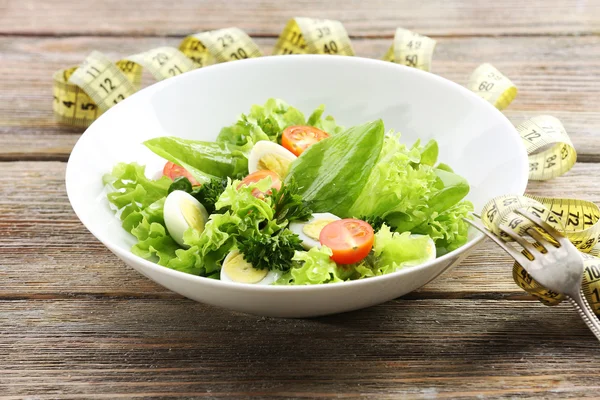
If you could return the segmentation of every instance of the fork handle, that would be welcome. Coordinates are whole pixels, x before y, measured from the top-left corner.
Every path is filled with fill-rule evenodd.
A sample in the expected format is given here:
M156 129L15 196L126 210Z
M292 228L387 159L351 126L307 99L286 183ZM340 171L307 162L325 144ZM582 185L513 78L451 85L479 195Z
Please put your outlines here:
M587 300L580 290L571 296L566 296L571 303L577 311L582 319L588 327L594 334L600 342L600 322L592 310Z

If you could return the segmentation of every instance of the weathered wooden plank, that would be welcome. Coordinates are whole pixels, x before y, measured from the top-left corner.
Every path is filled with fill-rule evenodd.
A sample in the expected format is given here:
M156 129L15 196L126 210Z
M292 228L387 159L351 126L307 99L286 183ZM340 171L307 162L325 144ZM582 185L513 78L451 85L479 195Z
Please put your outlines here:
M71 210L64 188L65 163L55 162L5 162L0 177L0 274L0 299L28 299L84 297L88 296L113 297L175 298L176 295L150 281L122 263L88 232ZM407 297L411 299L434 298L495 298L531 299L511 280L511 260L492 243L486 243L481 250L472 255L460 266ZM546 182L531 182L529 188L529 193L551 196L572 196L600 203L600 188L591 177L600 175L600 164L578 164L568 175Z
M415 397L458 398L478 396L488 398L513 397L584 397L598 392L597 366L600 361L596 340L569 306L549 308L533 302L441 300L404 301L398 300L360 311L327 317L300 320L264 318L234 313L181 299L154 300L96 300L8 301L0 303L0 393L5 396L34 396L39 399L58 398L93 398L198 396L211 398L256 396L260 398L341 397L371 396L377 398Z
M435 53L433 72L452 80L464 84L472 70L481 62L490 61L515 81L520 89L519 97L505 113L516 124L529 117L543 113L555 115L561 119L570 133L582 160L589 161L600 161L600 110L597 105L597 94L600 89L600 62L600 37L556 38L442 38ZM177 45L180 39L170 38L47 38L15 38L0 38L0 109L0 159L7 160L29 159L65 160L82 129L61 126L54 122L51 109L51 75L57 69L79 63L93 48L105 52L115 59L119 57L162 45ZM391 39L353 40L358 55L376 58L381 57L390 43ZM274 39L258 39L260 44L267 54L274 44ZM145 77L146 85L152 82L151 77Z
M540 0L530 1L525 5L522 1L514 0L500 2L459 0L447 1L439 0L419 3L418 8L411 0L365 2L360 0L327 2L307 0L290 3L271 0L258 2L253 1L231 2L225 0L209 1L180 0L168 4L158 1L131 0L126 2L115 0L98 2L93 5L68 1L34 2L7 0L0 6L0 33L7 34L53 35L86 34L113 35L180 35L197 30L209 30L232 26L236 26L256 35L278 35L289 18L300 16L341 20L352 36L392 35L396 27L401 26L434 35L524 35L555 34L588 34L597 33L600 10L598 3L554 0L548 1Z

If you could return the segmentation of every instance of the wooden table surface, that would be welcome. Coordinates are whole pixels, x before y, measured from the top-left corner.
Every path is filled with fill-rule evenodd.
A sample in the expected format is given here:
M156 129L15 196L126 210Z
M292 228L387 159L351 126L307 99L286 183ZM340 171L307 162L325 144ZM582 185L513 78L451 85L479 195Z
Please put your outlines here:
M70 150L83 130L55 124L52 113L51 74L61 67L77 64L94 48L116 58L162 45L177 45L186 34L230 26L245 29L268 54L288 18L306 16L337 19L344 22L359 56L380 58L390 44L396 27L401 26L438 39L432 72L465 85L471 71L482 62L492 62L519 86L519 96L505 113L515 124L540 113L560 117L579 152L579 162L567 175L548 182L530 182L528 193L552 196L570 196L600 202L600 2L596 0L477 1L461 0L295 1L172 1L112 0L94 3L69 1L7 0L0 1L0 366L0 399L150 398L339 397L407 398L518 397L597 397L600 393L598 343L569 306L545 307L518 288L511 279L511 261L489 243L460 266L412 294L366 310L315 319L288 320L256 317L222 310L187 300L157 285L123 264L88 232L73 213L66 196L63 177Z

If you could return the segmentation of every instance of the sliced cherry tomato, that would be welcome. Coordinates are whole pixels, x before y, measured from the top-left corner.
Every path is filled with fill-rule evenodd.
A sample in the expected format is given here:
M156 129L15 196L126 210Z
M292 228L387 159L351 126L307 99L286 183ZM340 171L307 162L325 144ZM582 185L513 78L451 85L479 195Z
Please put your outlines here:
M321 231L319 238L321 244L330 248L333 254L331 259L337 263L342 264L352 264L360 261L366 257L372 249L374 241L374 231L370 224L364 221L356 219L343 219L334 221L326 225Z
M267 170L260 170L246 176L240 183L237 188L250 185L249 184L258 182L267 177L271 177L272 185L271 183L271 188L276 188L274 189L281 190L282 182L279 176L275 173L271 171ZM257 198L264 199L265 193L256 188L252 189L252 195ZM270 194L272 190L267 190L266 194Z
M327 133L311 126L289 126L282 132L282 146L290 151L297 156L298 156L311 145L329 137Z
M186 177L194 187L201 184L193 177L191 173L184 168L172 162L167 162L163 169L163 175L169 177L172 181L179 177Z

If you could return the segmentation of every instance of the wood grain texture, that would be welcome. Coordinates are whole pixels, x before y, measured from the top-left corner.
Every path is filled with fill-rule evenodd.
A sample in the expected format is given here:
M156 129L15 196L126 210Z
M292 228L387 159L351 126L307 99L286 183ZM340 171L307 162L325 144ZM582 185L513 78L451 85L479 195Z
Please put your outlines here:
M530 183L528 193L550 196L572 196L600 203L600 105L600 1L559 0L507 1L435 0L421 3L413 0L282 1L180 0L172 1L112 0L90 3L70 1L0 0L0 159L3 170L0 181L0 400L26 399L299 398L597 398L599 391L597 342L569 306L544 307L512 283L510 259L488 242L460 266L415 292L382 305L355 312L314 319L293 320L264 318L239 314L189 301L151 282L118 260L82 226L68 203L64 186L65 162L82 130L55 124L51 110L51 76L56 69L80 63L91 50L101 50L114 59L163 45L177 46L183 35L235 25L252 35L267 55L288 18L302 16L338 19L345 23L358 56L380 58L389 47L396 26L411 29L438 39L432 72L464 85L476 65L490 61L517 84L520 95L505 113L514 124L541 113L561 118L577 149L580 163L566 175L551 181Z
M558 398L594 396L600 389L597 372L600 355L596 350L598 342L568 306L549 308L533 302L441 300L404 301L398 300L360 311L315 319L275 319L238 314L182 299L149 299L145 300L80 300L15 301L0 303L0 325L5 333L0 336L0 396L33 396L37 399L160 397L259 398L367 397L391 399L399 396L432 398L501 397L512 396Z
M65 0L51 1L27 0L5 0L0 6L0 33L46 35L92 34L103 35L181 35L198 30L211 30L235 25L251 34L274 36L279 34L289 18L301 16L341 20L351 36L392 35L396 27L400 26L429 35L492 35L597 34L600 18L600 4L594 1L582 2L574 0L537 0L525 2L517 0L498 1L440 0L416 3L410 0L342 1L325 1L309 0L286 2L272 0L258 1L205 0L201 1L181 0L168 2L135 0L126 1L110 0L89 4Z
M491 62L513 80L519 88L519 95L505 113L516 125L529 117L541 114L551 114L562 120L576 147L581 161L600 161L600 104L596 101L600 88L600 36L591 37L529 38L440 38L434 57L433 72L464 85L471 71L482 62ZM54 122L51 107L51 75L55 70L80 63L93 48L105 52L114 59L162 45L177 46L181 39L173 38L100 38L96 37L48 38L0 37L0 112L0 160L32 159L37 160L66 160L82 129L61 126ZM353 40L357 55L374 58L380 58L391 43L391 39ZM275 39L256 39L267 55L270 51ZM145 75L144 84L152 84L152 79Z
M88 232L73 212L68 202L64 185L65 162L5 162L0 180L0 277L0 299L14 300L19 299L104 297L125 298L174 298L179 296L155 284L122 263ZM511 281L511 259L490 243L486 243L460 266L415 292L407 295L407 299L439 298L486 299L532 299ZM578 164L565 176L546 182L530 182L528 193L549 196L563 196L567 193L574 197L600 203L600 188L591 177L600 175L600 164Z

